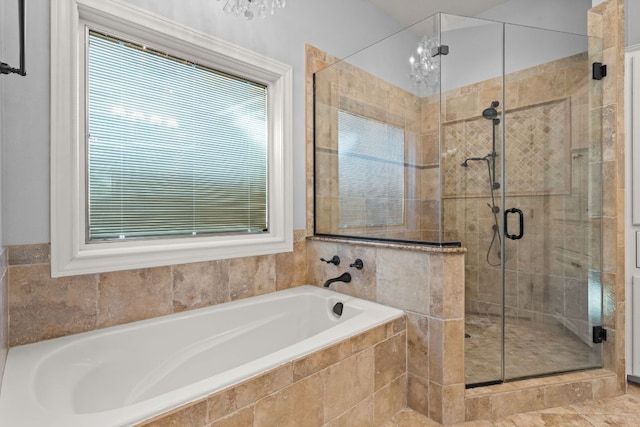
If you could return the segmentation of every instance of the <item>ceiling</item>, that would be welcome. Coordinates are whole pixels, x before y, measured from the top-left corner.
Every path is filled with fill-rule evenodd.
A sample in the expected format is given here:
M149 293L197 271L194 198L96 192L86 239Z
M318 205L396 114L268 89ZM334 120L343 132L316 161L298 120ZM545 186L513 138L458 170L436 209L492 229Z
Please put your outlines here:
M405 27L407 27L436 13L441 12L452 14L473 17L485 11L508 1L509 0L368 0L394 18Z

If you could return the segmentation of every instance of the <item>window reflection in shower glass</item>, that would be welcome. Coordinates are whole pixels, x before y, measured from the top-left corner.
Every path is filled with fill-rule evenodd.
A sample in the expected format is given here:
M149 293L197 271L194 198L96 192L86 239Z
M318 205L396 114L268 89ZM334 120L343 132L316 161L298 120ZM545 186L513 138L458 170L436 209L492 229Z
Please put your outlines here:
M340 228L365 227L381 227L402 225L404 221L404 129L345 112L338 111L338 167Z

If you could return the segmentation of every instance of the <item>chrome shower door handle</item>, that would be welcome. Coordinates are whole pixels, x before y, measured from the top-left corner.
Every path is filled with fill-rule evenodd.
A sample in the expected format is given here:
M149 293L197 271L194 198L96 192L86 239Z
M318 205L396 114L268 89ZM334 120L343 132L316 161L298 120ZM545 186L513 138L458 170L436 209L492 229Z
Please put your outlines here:
M511 208L504 211L504 227L505 237L513 240L517 240L522 238L524 233L524 219L523 212L519 209L515 208ZM512 213L519 214L519 234L515 235L516 234L510 234L508 230L508 215Z

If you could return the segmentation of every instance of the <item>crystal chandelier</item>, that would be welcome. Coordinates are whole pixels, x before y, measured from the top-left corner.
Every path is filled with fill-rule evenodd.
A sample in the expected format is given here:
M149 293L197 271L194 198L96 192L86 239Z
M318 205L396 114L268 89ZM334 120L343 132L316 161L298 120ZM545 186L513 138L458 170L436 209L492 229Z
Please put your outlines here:
M225 0L226 3L223 9L226 13L233 14L237 16L242 16L247 20L251 20L256 16L259 18L264 18L267 13L273 14L276 8L284 8L286 4L286 0Z
M410 76L414 84L420 87L426 87L433 88L439 83L440 60L439 55L444 55L448 54L448 46L439 46L437 39L424 36L420 41L416 50L416 55L411 55L409 59L411 70Z

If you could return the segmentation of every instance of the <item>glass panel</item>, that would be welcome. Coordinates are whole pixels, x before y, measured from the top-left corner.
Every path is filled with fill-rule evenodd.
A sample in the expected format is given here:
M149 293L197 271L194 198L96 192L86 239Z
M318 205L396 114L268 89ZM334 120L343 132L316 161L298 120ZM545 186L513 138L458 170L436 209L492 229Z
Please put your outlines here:
M441 235L439 148L440 63L443 56L439 54L439 16L435 16L389 37L315 74L315 234L446 244ZM355 152L351 135L355 131L359 135ZM349 152L355 153L348 158L344 154Z
M315 231L320 234L440 243L459 242L467 249L465 271L465 381L470 386L601 366L601 345L591 344L591 330L602 318L601 256L602 200L602 112L601 83L591 79L591 62L602 60L600 41L582 36L471 18L438 14L315 74ZM402 173L396 168L392 174L370 165L364 175L348 173L341 158L349 131L346 116L371 124L375 134L384 135L389 163L403 163ZM386 211L388 216L369 221L366 196L359 200L349 192L356 188L361 194L363 182L373 189L377 214ZM392 155L391 129L403 132L404 157ZM378 149L359 141L358 155L379 158ZM393 202L404 208L402 225L398 211L388 211ZM396 186L392 199L378 189ZM358 128L362 141L371 139L366 129ZM401 173L404 181L404 193L398 188Z
M507 85L504 120L504 207L521 209L524 219L524 234L521 240L509 241L504 252L504 379L508 380L601 366L601 345L592 344L592 325L600 323L601 288L600 283L600 250L601 160L600 139L591 133L600 127L592 121L599 115L598 85L591 79L590 43L588 37L519 26L505 25L505 78ZM517 231L519 227L517 215L511 213L507 225L509 229Z
M465 270L466 321L465 328L465 368L466 382L475 384L502 380L502 302L501 259L503 239L500 233L502 229L501 186L503 80L503 24L485 20L447 15L442 15L442 43L449 46L449 53L442 61L442 90L441 101L443 106L441 133L442 195L444 226L444 233L460 241L467 250Z

